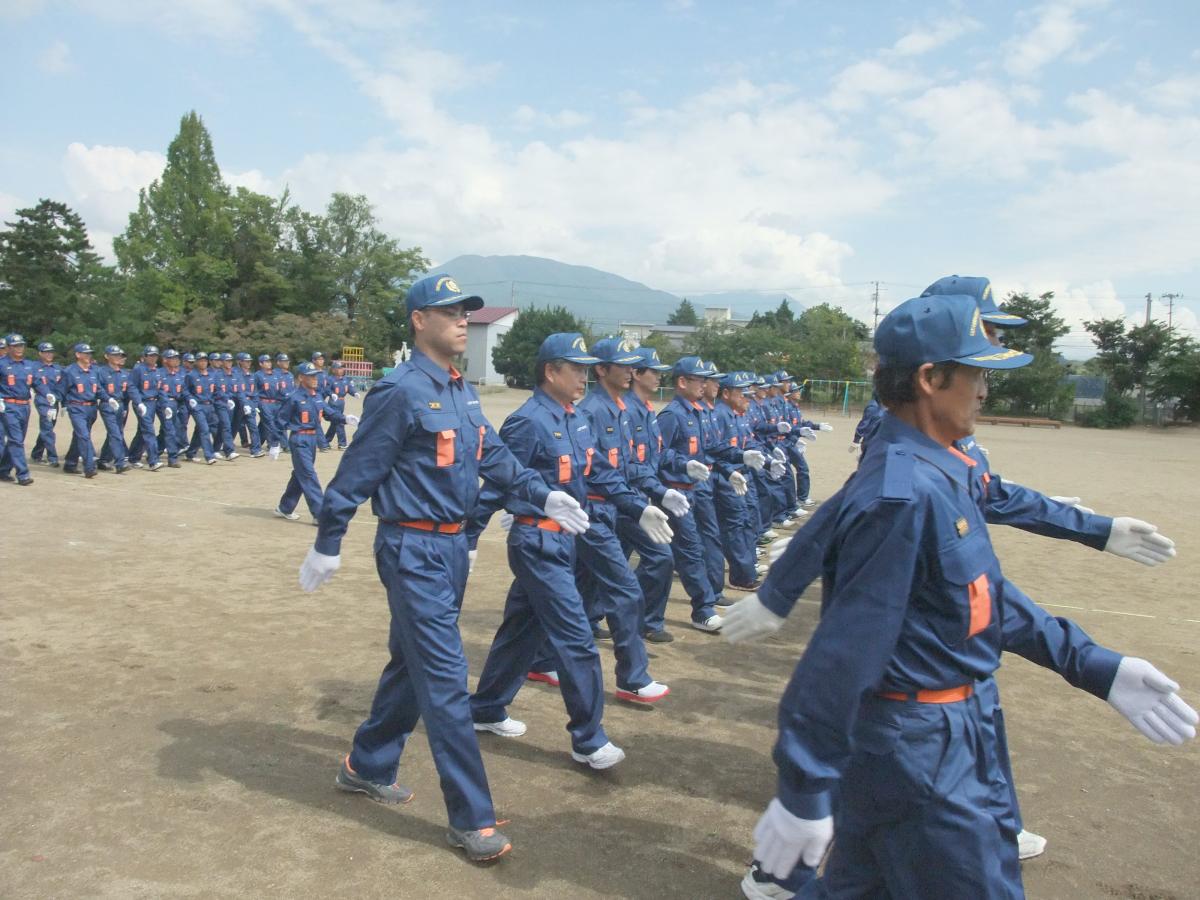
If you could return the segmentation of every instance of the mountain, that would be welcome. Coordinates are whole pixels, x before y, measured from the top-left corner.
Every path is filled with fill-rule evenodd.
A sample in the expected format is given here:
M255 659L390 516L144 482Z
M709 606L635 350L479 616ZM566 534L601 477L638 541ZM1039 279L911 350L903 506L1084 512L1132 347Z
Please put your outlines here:
M451 274L463 290L479 294L488 304L522 307L560 305L591 324L597 333L616 330L619 322L664 323L682 297L592 267L566 264L555 260L530 256L493 256L463 255L438 265L437 269ZM785 295L779 292L740 291L693 296L689 298L701 315L705 306L731 308L733 319L749 319L754 312L774 310ZM790 296L789 301L798 312L803 306Z

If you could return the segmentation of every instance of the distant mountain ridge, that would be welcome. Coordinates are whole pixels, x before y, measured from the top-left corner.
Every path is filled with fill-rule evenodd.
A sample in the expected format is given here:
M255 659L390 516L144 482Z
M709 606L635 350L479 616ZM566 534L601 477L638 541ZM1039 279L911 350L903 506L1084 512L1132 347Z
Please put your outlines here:
M450 273L463 290L479 294L489 304L521 307L560 305L591 324L597 333L616 331L619 322L664 323L683 297L588 266L574 265L535 256L495 256L461 255L438 265L437 269ZM754 311L775 309L785 294L746 291L688 297L701 316L705 306L730 307L734 319L751 317ZM793 307L799 309L801 304L789 295Z

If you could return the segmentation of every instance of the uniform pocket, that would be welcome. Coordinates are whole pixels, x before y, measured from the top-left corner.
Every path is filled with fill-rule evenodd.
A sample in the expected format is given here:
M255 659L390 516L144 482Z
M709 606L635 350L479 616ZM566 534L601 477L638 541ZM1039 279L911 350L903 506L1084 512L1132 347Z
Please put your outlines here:
M646 444L637 444L636 453L637 459L639 463L644 463L646 456Z
M593 457L595 452L594 448L587 448L586 453L586 463L584 473L585 478L591 474Z
M614 447L609 449L607 454L609 465L615 469L619 467L619 448Z
M448 467L454 465L456 458L457 428L459 424L458 418L455 414L435 413L422 416L420 422L422 429L432 435L436 466L441 467Z
M688 441L688 453L693 456L698 454L699 444L697 436L689 436Z
M986 571L992 557L991 551L986 541L981 539L981 530L939 551L938 561L945 587L944 607L935 610L933 618L935 630L949 645L954 646L986 629L992 622L992 600L989 580Z
M558 481L560 484L565 483L569 483L571 479L571 459L570 455L560 455L558 458Z

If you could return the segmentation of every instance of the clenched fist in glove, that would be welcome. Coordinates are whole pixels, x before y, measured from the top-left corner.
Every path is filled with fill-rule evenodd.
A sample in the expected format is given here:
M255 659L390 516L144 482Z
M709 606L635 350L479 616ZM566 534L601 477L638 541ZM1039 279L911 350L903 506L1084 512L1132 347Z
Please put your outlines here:
M472 574L476 562L478 551L476 550L468 550L468 575Z
M744 496L748 491L748 482L745 476L740 472L736 471L730 474L729 481L731 486L737 496Z
M331 556L319 553L314 549L310 549L300 569L299 578L301 588L306 592L311 592L332 578L340 566L340 555Z
M190 409L196 409L198 404L195 398L188 398L187 403Z
M168 406L164 408L163 413L164 419L168 421L173 419L174 413L172 409Z
M1176 555L1173 541L1157 532L1156 526L1146 522L1128 517L1120 517L1114 519L1108 540L1103 551L1138 562L1149 567L1160 565Z
M668 524L669 520L666 513L654 506L648 505L639 518L639 526L655 544L669 544L673 537L673 533Z
M547 498L543 511L547 517L555 520L567 534L578 535L588 531L589 521L587 514L576 500L568 494L562 491L552 491Z
M120 404L118 400L114 398L107 398L107 405L111 412L116 412L120 410Z
M58 411L56 408L52 408L47 411L46 417L49 421L53 423L57 421ZM1 408L0 411L4 411Z
M769 469L769 473L772 478L777 480L782 478L786 471L786 465L784 461L776 459L771 462Z
M799 430L800 437L815 440L817 437L817 433L813 429L803 425Z
M832 816L814 820L798 818L787 810L778 798L773 798L754 830L755 856L763 872L782 879L790 874L799 860L813 869L819 865L833 838L834 830Z
M818 424L818 430L825 432L831 432L834 430L832 425L828 423L823 422Z
M243 405L243 412L245 416L249 416L253 414L254 410L253 407L247 404L248 405Z
M1178 745L1194 738L1200 715L1177 695L1179 686L1144 659L1125 656L1119 664L1107 701L1147 738L1156 743Z
M226 400L226 404L227 408L231 412L235 410L236 406L235 401L231 400Z
M689 477L696 481L703 482L709 480L710 474L707 465L697 460L689 460L686 465L686 472Z
M345 417L345 421L347 425L353 426L357 426L360 422L360 418L356 415L352 414L347 414Z
M765 454L758 450L750 449L744 451L742 457L742 462L746 465L755 470L760 470L765 466Z
M687 498L682 492L675 489L668 489L664 495L661 504L665 510L678 518L685 516L690 508L690 504Z
M136 406L137 413L141 417L145 417L147 413L147 408L144 403L140 402Z
M512 514L506 511L502 513L499 520L499 524L502 530L506 532L510 531L513 524L514 518Z
M791 424L785 421L781 421L777 423L776 428L779 434L787 434L791 432L792 428Z

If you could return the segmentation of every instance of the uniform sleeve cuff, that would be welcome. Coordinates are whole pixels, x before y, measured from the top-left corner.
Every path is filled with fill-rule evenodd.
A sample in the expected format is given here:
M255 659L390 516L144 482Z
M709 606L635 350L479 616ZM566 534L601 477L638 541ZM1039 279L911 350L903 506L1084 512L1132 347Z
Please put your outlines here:
M778 798L784 807L791 813L801 819L814 820L822 819L832 815L832 795L830 791L802 792L793 788L781 774L778 784L777 793Z
M327 556L336 556L340 555L340 539L318 535L313 547L317 552Z
M1102 700L1106 701L1120 663L1123 658L1121 654L1102 646L1095 646L1091 650L1079 674L1078 688L1085 690Z
M795 606L796 598L791 598L785 595L773 586L769 578L759 588L757 595L763 606L776 615L782 618L787 618Z

